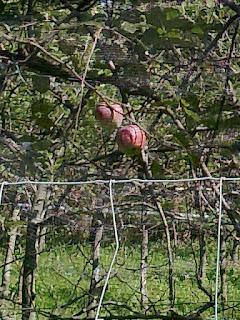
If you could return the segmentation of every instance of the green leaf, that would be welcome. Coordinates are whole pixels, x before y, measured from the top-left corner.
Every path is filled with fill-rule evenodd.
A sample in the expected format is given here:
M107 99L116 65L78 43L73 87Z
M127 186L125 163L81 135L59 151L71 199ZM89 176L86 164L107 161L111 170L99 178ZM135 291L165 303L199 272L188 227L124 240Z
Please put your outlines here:
M146 19L147 23L158 27L162 26L162 22L165 17L162 9L158 7L154 7L151 11L146 14Z
M71 42L73 41L61 40L59 43L59 47L63 53L68 54L66 55L71 55L75 52L76 48L76 43Z
M137 23L141 22L141 18L142 14L140 11L136 10L132 9L134 10L129 10L125 11L125 10L121 12L120 19L122 21L127 21L131 23Z
M31 106L32 111L33 115L40 114L49 114L54 108L54 106L47 101L43 99L41 100L35 101Z
M121 24L121 28L125 31L129 33L134 34L137 30L137 25L126 21L125 21Z
M146 30L143 35L141 39L144 44L152 48L157 49L158 49L161 44L160 41L160 36L157 30L153 28L149 28L151 29Z
M36 90L41 93L44 93L49 90L50 82L49 77L43 76L34 75L33 77L32 75L32 81L33 89Z
M40 128L49 130L50 128L54 126L54 125L53 121L49 118L45 116L46 117L41 117L36 119L36 123Z
M146 19L147 23L156 27L161 27L167 29L165 30L177 29L187 31L191 29L194 25L193 22L184 17L181 16L181 12L178 9L174 8L167 8L163 9L159 7L155 7L152 9L146 15Z
M199 26L198 25L194 26L191 30L191 32L196 34L203 35L204 33L204 32L202 28Z
M196 167L198 167L200 163L200 155L196 153L192 152L191 151L188 155L190 159L192 164Z
M183 146L186 148L188 148L190 145L190 140L188 136L183 132L176 132L174 135L177 141L178 142Z
M216 5L216 1L214 0L206 0L206 6L209 8L214 8Z
M178 9L174 8L166 8L164 11L165 17L166 15L166 20L174 20L181 15L180 14L180 13Z
M53 143L49 140L43 139L44 140L39 140L35 141L32 145L33 150L38 151L48 150L52 144Z
M163 177L164 176L164 172L162 167L159 162L160 161L154 160L153 159L151 166L151 171L154 178L159 179Z
M219 124L220 129L227 129L240 128L240 118L236 116L237 117L233 117L221 120Z
M184 101L187 103L186 107L189 107L190 105L191 110L194 110L199 111L199 98L196 94L190 93L188 95L184 97ZM183 99L180 100L183 101Z
M184 111L186 114L188 116L195 121L198 122L200 121L200 119L199 115L195 112L191 110L186 107L184 107Z

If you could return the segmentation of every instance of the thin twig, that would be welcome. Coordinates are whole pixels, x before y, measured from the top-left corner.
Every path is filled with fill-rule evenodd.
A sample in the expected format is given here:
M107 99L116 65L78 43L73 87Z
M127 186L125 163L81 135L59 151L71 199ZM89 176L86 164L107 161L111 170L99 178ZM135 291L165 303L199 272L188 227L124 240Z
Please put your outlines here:
M95 34L95 38L93 43L92 48L87 60L85 70L82 77L81 83L81 87L80 100L76 117L75 129L79 128L78 127L79 118L81 110L82 105L83 95L85 83L86 78L89 68L90 63L96 47L97 43L98 40L102 31L102 28L100 28Z

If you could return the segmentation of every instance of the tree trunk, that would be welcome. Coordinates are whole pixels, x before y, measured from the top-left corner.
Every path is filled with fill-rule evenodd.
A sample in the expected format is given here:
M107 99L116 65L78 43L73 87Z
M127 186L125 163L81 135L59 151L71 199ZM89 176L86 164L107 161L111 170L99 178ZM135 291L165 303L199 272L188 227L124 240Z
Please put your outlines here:
M171 238L168 224L164 211L161 204L156 200L155 199L155 203L159 212L159 213L164 225L164 229L167 243L168 263L169 275L168 273L169 293L169 298L170 306L171 310L174 306L175 300L174 279L174 260L171 242Z
M205 235L205 231L203 225L203 219L201 219L200 224L199 244L199 256L200 254L199 261L198 276L201 280L205 278L206 262L206 246Z
M143 220L142 235L141 254L141 263L140 267L141 277L141 284L140 282L141 290L141 309L145 311L146 311L147 307L148 300L147 287L147 281L148 261L148 230L145 224L146 221L144 221L145 219Z
M37 256L38 252L40 224L44 218L46 209L45 206L48 194L46 185L39 185L35 196L32 214L29 220L27 228L26 242L25 247L25 255L23 263L22 291L22 320L33 320L37 317L34 310L35 306L35 275L38 261Z
M220 296L222 308L223 315L224 317L224 311L226 306L227 300L227 290L228 286L227 281L227 275L226 271L227 265L226 254L226 232L223 226L223 230L221 240L221 250L220 255L221 253L220 268L220 281L221 279L220 288Z
M15 245L17 236L18 227L16 226L14 227L13 227L9 233L9 236L8 245L5 257L5 261L3 271L1 287L0 289L2 298L3 297L7 297L9 294L9 289L11 278L12 262L14 258ZM13 211L12 219L13 223L19 220L19 215L20 209L16 207Z
M14 254L18 228L19 227L13 226L9 233L9 236L5 258L4 266L3 270L1 287L0 288L0 292L1 298L3 298L0 302L0 306L2 311L1 318L1 319L6 320L11 320L15 319L15 316L13 316L12 311L13 306L9 301L5 300L4 299L4 298L9 297L9 289L11 281L11 277L12 265L14 258ZM16 207L13 211L12 218L13 223L19 220L19 215L20 209Z
M234 264L237 263L238 263L239 257L239 241L238 239L234 239L233 242L233 244L231 252L231 257Z
M101 242L103 234L103 225L101 220L96 217L93 221L93 228L92 235L94 239L93 241L92 266L92 270L91 281L89 291L89 295L87 309L87 319L93 319L95 316L95 312L101 291L101 288L99 287L100 273L100 266L99 262L100 254Z
M178 240L177 225L176 227L177 222L173 220L172 222L173 236L173 240L174 248L176 249L178 246Z

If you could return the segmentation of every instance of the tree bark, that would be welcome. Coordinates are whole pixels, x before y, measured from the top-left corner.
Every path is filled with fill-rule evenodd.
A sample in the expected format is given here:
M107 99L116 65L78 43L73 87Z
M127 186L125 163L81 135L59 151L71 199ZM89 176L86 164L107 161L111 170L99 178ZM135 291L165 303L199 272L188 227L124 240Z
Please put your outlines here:
M9 289L11 278L12 262L14 259L15 244L16 242L18 227L16 226L10 230L9 235L8 245L5 257L5 262L3 270L2 281L0 290L1 292L1 296L6 298L9 294ZM13 223L19 220L19 215L20 209L16 207L13 211L12 218Z
M48 195L47 185L39 185L35 196L32 214L29 220L27 228L26 242L25 247L25 255L23 263L22 291L22 320L33 320L36 318L36 314L34 310L35 306L35 277L38 261L37 257L38 253L39 238L40 224L45 216L46 208L45 206Z
M148 300L147 283L148 262L148 230L145 223L146 222L144 218L142 220L143 225L142 228L142 235L141 254L141 263L140 267L141 277L141 284L140 282L141 288L141 309L145 311L146 311L147 307Z
M238 239L234 239L233 242L231 253L231 256L233 263L238 263L239 257L239 241Z
M223 230L221 240L221 248L220 255L221 253L220 268L220 281L221 279L220 288L220 295L222 308L223 316L224 318L224 311L226 306L227 300L227 291L228 289L226 267L227 269L227 262L226 242L226 229L225 231L223 226Z
M3 299L9 297L10 291L9 293L9 288L11 283L11 279L12 263L14 259L14 254L18 228L17 226L13 226L9 233L9 236L5 258L1 284L0 291L0 298L3 300L0 300L0 306L2 311L1 315L1 319L6 320L10 320L15 319L15 318L12 313L12 309L13 305L8 301ZM12 215L12 221L13 223L19 220L19 215L20 209L18 208L14 208Z
M206 262L206 248L205 233L206 233L203 226L203 221L204 217L200 217L202 218L200 221L199 246L199 261L198 276L201 280L205 278Z
M87 309L87 319L93 319L95 316L95 312L100 294L101 294L101 288L99 288L100 272L100 266L99 262L100 254L101 242L103 234L103 225L101 220L99 218L101 217L96 217L93 221L93 228L92 235L94 238L93 245L92 250L93 248L92 259L92 272L90 286L89 291L89 295Z
M169 290L169 297L170 307L173 308L174 306L175 299L174 280L174 259L172 250L171 239L168 223L163 209L161 204L156 199L155 202L160 215L160 217L162 220L164 225L164 229L167 243L168 263L169 272L168 276Z

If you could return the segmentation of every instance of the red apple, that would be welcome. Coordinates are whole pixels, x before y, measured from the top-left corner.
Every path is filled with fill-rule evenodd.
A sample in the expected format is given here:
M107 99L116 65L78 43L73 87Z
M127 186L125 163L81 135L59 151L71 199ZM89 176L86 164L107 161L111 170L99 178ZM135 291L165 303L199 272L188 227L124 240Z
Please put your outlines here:
M102 102L98 104L96 108L96 119L99 120L102 125L106 127L111 128L120 127L122 123L123 119L123 110L120 104L112 104L108 105L106 102Z
M128 125L118 130L117 137L117 142L120 150L124 152L129 153L140 150L145 146L146 142L146 135L145 133L139 126L135 125Z

